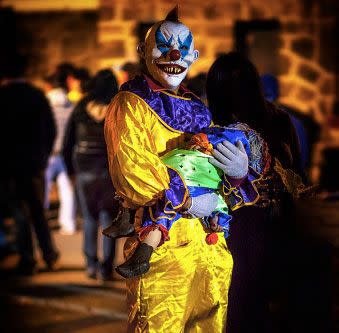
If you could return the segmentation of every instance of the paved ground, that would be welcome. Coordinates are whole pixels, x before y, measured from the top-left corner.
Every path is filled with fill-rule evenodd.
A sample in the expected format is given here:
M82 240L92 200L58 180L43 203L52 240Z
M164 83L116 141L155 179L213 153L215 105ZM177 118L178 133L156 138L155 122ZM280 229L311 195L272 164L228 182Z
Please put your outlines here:
M32 277L16 278L7 276L1 283L0 290L1 294L0 313L1 318L0 331L4 333L20 332L59 333L99 333L103 332L118 333L125 332L126 314L124 281L120 280L104 283L97 280L91 280L86 277L83 270L83 260L81 251L82 241L81 231L72 236L64 236L53 232L56 244L61 253L61 269L57 272L40 272ZM122 255L118 252L118 257Z
M125 332L127 315L125 304L125 294L124 281L120 280L107 283L89 279L85 276L82 252L82 232L69 236L61 235L56 231L52 231L57 246L61 254L61 270L53 273L41 272L31 277L21 278L6 276L0 282L0 333L24 332L24 333L119 333ZM335 300L339 293L337 281L339 274L339 254L338 250L339 240L338 216L339 206L336 202L328 201L318 201L310 203L300 204L299 208L302 219L307 225L307 239L317 236L324 246L309 244L310 254L314 263L310 262L305 272L301 275L308 284L303 283L308 294L312 296L311 307L318 303L317 309L324 304L332 308L330 315L335 326L339 332L339 322L335 320L339 317L339 303ZM318 318L321 311L317 311L313 318L313 313L307 305L305 315L311 319ZM117 244L116 264L122 260L121 245ZM324 292L334 296L330 303L323 296ZM50 219L52 228L57 222L54 217ZM9 267L18 258L14 258L6 263ZM327 259L324 265L318 264L324 262L323 258ZM325 274L315 274L324 270ZM318 275L324 279L319 282ZM321 256L320 249L325 253ZM323 312L328 315L326 308ZM323 300L323 304L316 301ZM325 317L324 322L329 322Z

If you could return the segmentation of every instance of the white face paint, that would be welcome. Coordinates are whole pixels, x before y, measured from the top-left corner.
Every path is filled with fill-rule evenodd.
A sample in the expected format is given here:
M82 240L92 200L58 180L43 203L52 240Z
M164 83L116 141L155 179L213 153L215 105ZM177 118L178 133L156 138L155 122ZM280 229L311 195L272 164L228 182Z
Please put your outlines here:
M147 68L152 77L159 82L166 88L175 90L180 84L186 76L191 64L198 58L199 54L198 50L194 50L194 43L192 34L188 28L181 23L165 21L152 27L147 36L145 42L145 47L142 55L145 59Z

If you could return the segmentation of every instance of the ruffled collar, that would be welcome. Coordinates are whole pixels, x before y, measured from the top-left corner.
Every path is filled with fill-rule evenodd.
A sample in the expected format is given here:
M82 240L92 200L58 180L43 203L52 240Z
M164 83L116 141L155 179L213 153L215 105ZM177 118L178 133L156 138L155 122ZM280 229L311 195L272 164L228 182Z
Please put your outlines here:
M203 102L191 92L182 86L180 87L178 96L158 85L150 78L144 75L138 75L133 79L123 84L120 90L123 91L129 91L137 95L144 100L155 113L170 127L178 131L190 133L198 133L203 129L209 127L211 123L211 113Z

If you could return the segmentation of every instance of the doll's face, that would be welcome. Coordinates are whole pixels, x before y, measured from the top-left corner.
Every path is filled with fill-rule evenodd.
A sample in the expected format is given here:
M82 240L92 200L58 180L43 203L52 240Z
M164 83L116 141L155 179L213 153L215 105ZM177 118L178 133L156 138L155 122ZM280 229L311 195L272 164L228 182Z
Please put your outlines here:
M186 76L189 69L193 62L198 58L199 54L198 50L194 50L194 45L193 36L190 30L186 26L181 23L177 23L165 21L157 25L153 26L146 37L145 43L141 52L141 55L145 60L147 68L152 77L160 83L166 88L171 89L176 89Z

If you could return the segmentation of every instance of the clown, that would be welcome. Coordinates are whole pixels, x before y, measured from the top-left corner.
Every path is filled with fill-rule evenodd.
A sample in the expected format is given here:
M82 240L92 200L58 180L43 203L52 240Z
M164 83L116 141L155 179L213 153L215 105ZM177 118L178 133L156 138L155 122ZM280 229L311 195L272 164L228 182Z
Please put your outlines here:
M193 37L191 32L186 26L174 19L173 21L165 20L161 25L160 23L153 34L154 30L149 30L144 44L139 44L139 51L141 56L145 61L147 69L150 75L158 81L162 86L170 89L176 91L186 76L191 65L198 59L199 53L194 47Z
M222 332L226 323L227 297L232 268L232 259L223 236L212 246L206 242L206 231L200 220L211 215L218 203L218 194L207 193L192 197L184 180L176 169L165 164L162 158L173 149L182 147L194 134L202 132L211 125L211 113L199 98L180 85L193 62L197 60L199 53L194 48L194 40L191 31L178 20L177 11L173 10L165 19L150 28L144 42L137 48L147 67L146 73L125 83L110 105L105 123L105 135L108 151L110 173L118 196L123 199L123 214L133 211L133 222L137 235L128 239L125 245L126 258L134 257L131 267L135 270L152 253L149 272L126 280L129 306L128 331L133 332L211 332ZM224 141L216 147L212 161L222 171L228 193L236 191L241 204L254 201L257 196L248 166L248 158L241 143L236 145ZM180 216L168 231L168 239L162 246L157 247L163 234L157 222L162 219L171 221L179 212ZM143 226L145 220L152 221L151 225Z
M206 216L201 220L207 232L206 241L210 244L215 244L218 239L218 233L223 233L226 239L229 233L229 224L231 217L228 213L229 209L224 197L230 194L222 179L223 171L209 162L215 146L226 140L234 144L241 142L249 159L250 175L252 181L258 181L266 172L270 165L270 157L266 143L257 132L249 128L246 124L238 123L225 127L208 127L204 132L193 135L190 141L182 148L178 148L170 151L160 158L167 167L173 168L183 179L188 191L189 195L193 200L197 196L215 192L218 196L218 202L217 206L210 216ZM154 247L160 246L169 239L169 231L175 221L184 215L180 212L176 211L165 212L164 207L160 204L162 215L154 221L150 216L154 215L154 210L159 206L149 207L149 214L144 214L139 232L139 240ZM124 263L117 267L116 271L125 278L131 278L145 273L150 269L149 260L153 249L140 256L139 249ZM113 225L103 231L106 236L114 238L125 236L131 232L130 219L123 220L119 217L113 221ZM231 196L227 199L234 210L239 203L230 201L240 199L236 196ZM132 231L134 232L134 225Z

